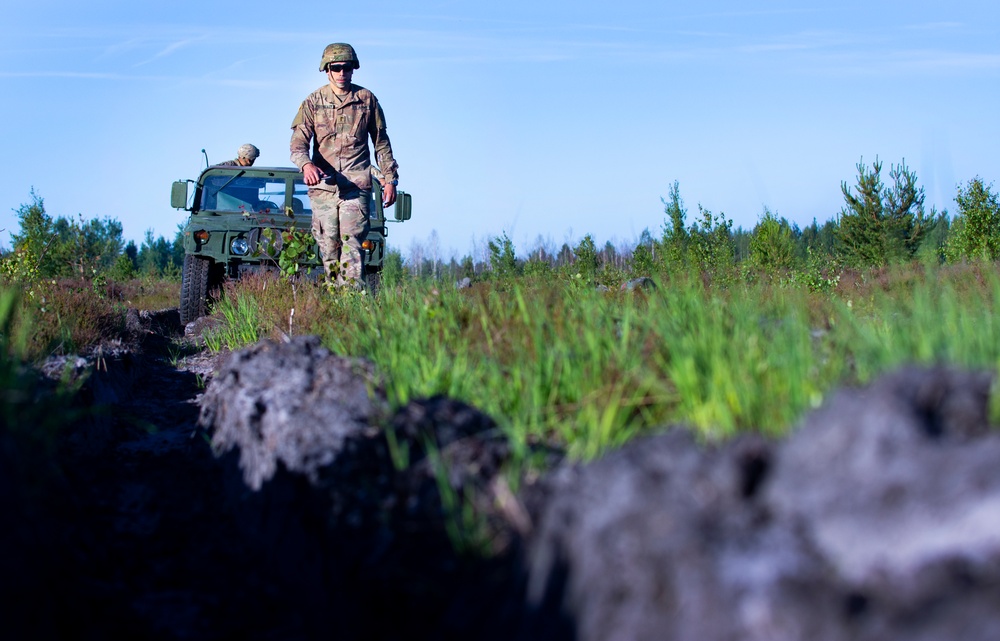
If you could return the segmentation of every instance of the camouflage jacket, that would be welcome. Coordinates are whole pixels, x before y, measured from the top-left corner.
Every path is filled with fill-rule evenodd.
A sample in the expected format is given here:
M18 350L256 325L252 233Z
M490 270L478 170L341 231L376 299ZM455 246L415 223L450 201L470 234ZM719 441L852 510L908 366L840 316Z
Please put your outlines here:
M239 160L236 159L232 160L218 163L214 166L240 166L238 161Z
M314 188L346 192L371 189L371 159L368 144L369 137L375 149L376 161L383 175L390 181L397 179L397 166L386 131L384 114L374 95L365 88L352 84L350 92L339 102L330 85L325 85L308 96L301 105L293 121L290 148L292 162L300 169L309 162L313 162L322 172L334 178L320 183Z

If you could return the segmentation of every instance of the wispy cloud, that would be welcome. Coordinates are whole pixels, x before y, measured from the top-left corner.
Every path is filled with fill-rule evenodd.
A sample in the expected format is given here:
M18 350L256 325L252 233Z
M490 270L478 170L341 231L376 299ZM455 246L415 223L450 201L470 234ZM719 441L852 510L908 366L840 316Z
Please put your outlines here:
M678 15L676 19L693 20L727 18L740 18L793 15L818 14L830 12L834 10L830 8L798 8L794 9L750 9L702 13L698 14Z
M802 43L789 43L772 43L748 45L737 47L736 50L743 53L759 53L782 52L811 49L812 46Z
M183 48L188 46L197 41L204 40L204 36L197 38L189 38L176 41L171 43L146 60L134 64L133 67L137 67L145 65L162 58L166 57Z
M740 53L759 53L764 54L774 52L805 51L810 50L814 51L825 50L834 51L849 47L854 48L862 45L858 37L842 33L829 31L808 31L777 36L764 41L733 45L733 51Z
M866 51L833 53L818 57L813 62L812 70L834 76L848 77L897 76L907 75L922 76L941 74L953 75L964 73L1000 72L1000 54L980 54L939 50L893 50L889 51L870 52Z
M518 40L506 35L462 34L414 31L399 32L387 40L384 34L373 34L369 42L361 35L357 39L366 49L379 51L379 62L403 65L428 63L470 65L504 62L530 62L543 63L601 59L627 64L638 63L731 64L776 64L775 69L833 75L883 73L931 74L938 73L969 73L1000 68L1000 54L967 51L963 44L945 41L938 47L914 50L912 38L899 38L880 32L815 31L784 34L764 39L752 34L739 39L726 37L672 38L668 39L535 37Z
M143 46L148 40L144 38L137 38L133 37L117 43L107 46L98 57L99 60L119 55L126 52L134 50Z
M87 72L53 71L20 71L14 72L4 71L0 71L0 77L11 78L59 78L82 79L117 80L162 80L163 78L149 76L145 77L129 76L113 73Z
M981 54L961 52L928 50L916 50L912 51L902 51L888 57L880 63L884 67L907 71L973 71L1000 70L1000 54Z
M275 82L263 80L248 80L242 79L209 77L157 75L137 75L117 73L57 71L22 71L16 72L0 71L0 78L21 78L26 79L57 78L83 80L94 80L128 82L164 82L219 85L227 86L253 88L263 88L277 86Z
M908 30L931 31L953 31L964 26L962 22L930 22L926 23L905 25L901 28Z

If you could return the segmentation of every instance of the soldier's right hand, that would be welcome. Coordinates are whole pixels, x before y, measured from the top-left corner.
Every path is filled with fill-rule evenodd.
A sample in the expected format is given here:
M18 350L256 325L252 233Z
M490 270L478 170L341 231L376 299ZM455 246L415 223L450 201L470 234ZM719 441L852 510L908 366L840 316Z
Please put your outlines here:
M323 177L322 173L316 165L311 163L305 165L302 169L304 177L304 183L308 186L314 186L320 183Z

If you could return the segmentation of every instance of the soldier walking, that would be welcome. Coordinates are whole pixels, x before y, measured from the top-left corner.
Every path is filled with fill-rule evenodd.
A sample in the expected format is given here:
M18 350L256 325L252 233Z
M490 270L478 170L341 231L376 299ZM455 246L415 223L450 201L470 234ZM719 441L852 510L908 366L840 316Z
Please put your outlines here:
M372 165L368 144L369 138L375 150L377 164L383 176L383 204L388 207L396 201L397 167L386 131L384 114L375 96L369 90L352 83L353 72L360 67L354 47L345 43L333 43L324 48L319 70L326 73L328 83L310 94L302 103L292 123L291 160L303 173L313 211L312 232L318 244L329 282L360 288L363 257L361 243L369 231L369 208L372 186Z

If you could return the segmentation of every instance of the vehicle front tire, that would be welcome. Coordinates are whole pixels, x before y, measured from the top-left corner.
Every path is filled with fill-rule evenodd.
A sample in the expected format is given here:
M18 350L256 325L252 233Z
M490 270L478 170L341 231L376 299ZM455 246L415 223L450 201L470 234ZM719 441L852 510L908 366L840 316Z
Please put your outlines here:
M373 298L377 296L380 290L381 280L381 273L377 271L368 272L366 271L364 278L364 286L369 295Z
M190 322L205 315L207 311L209 277L213 260L192 255L186 255L183 264L179 315L181 323L185 325Z

